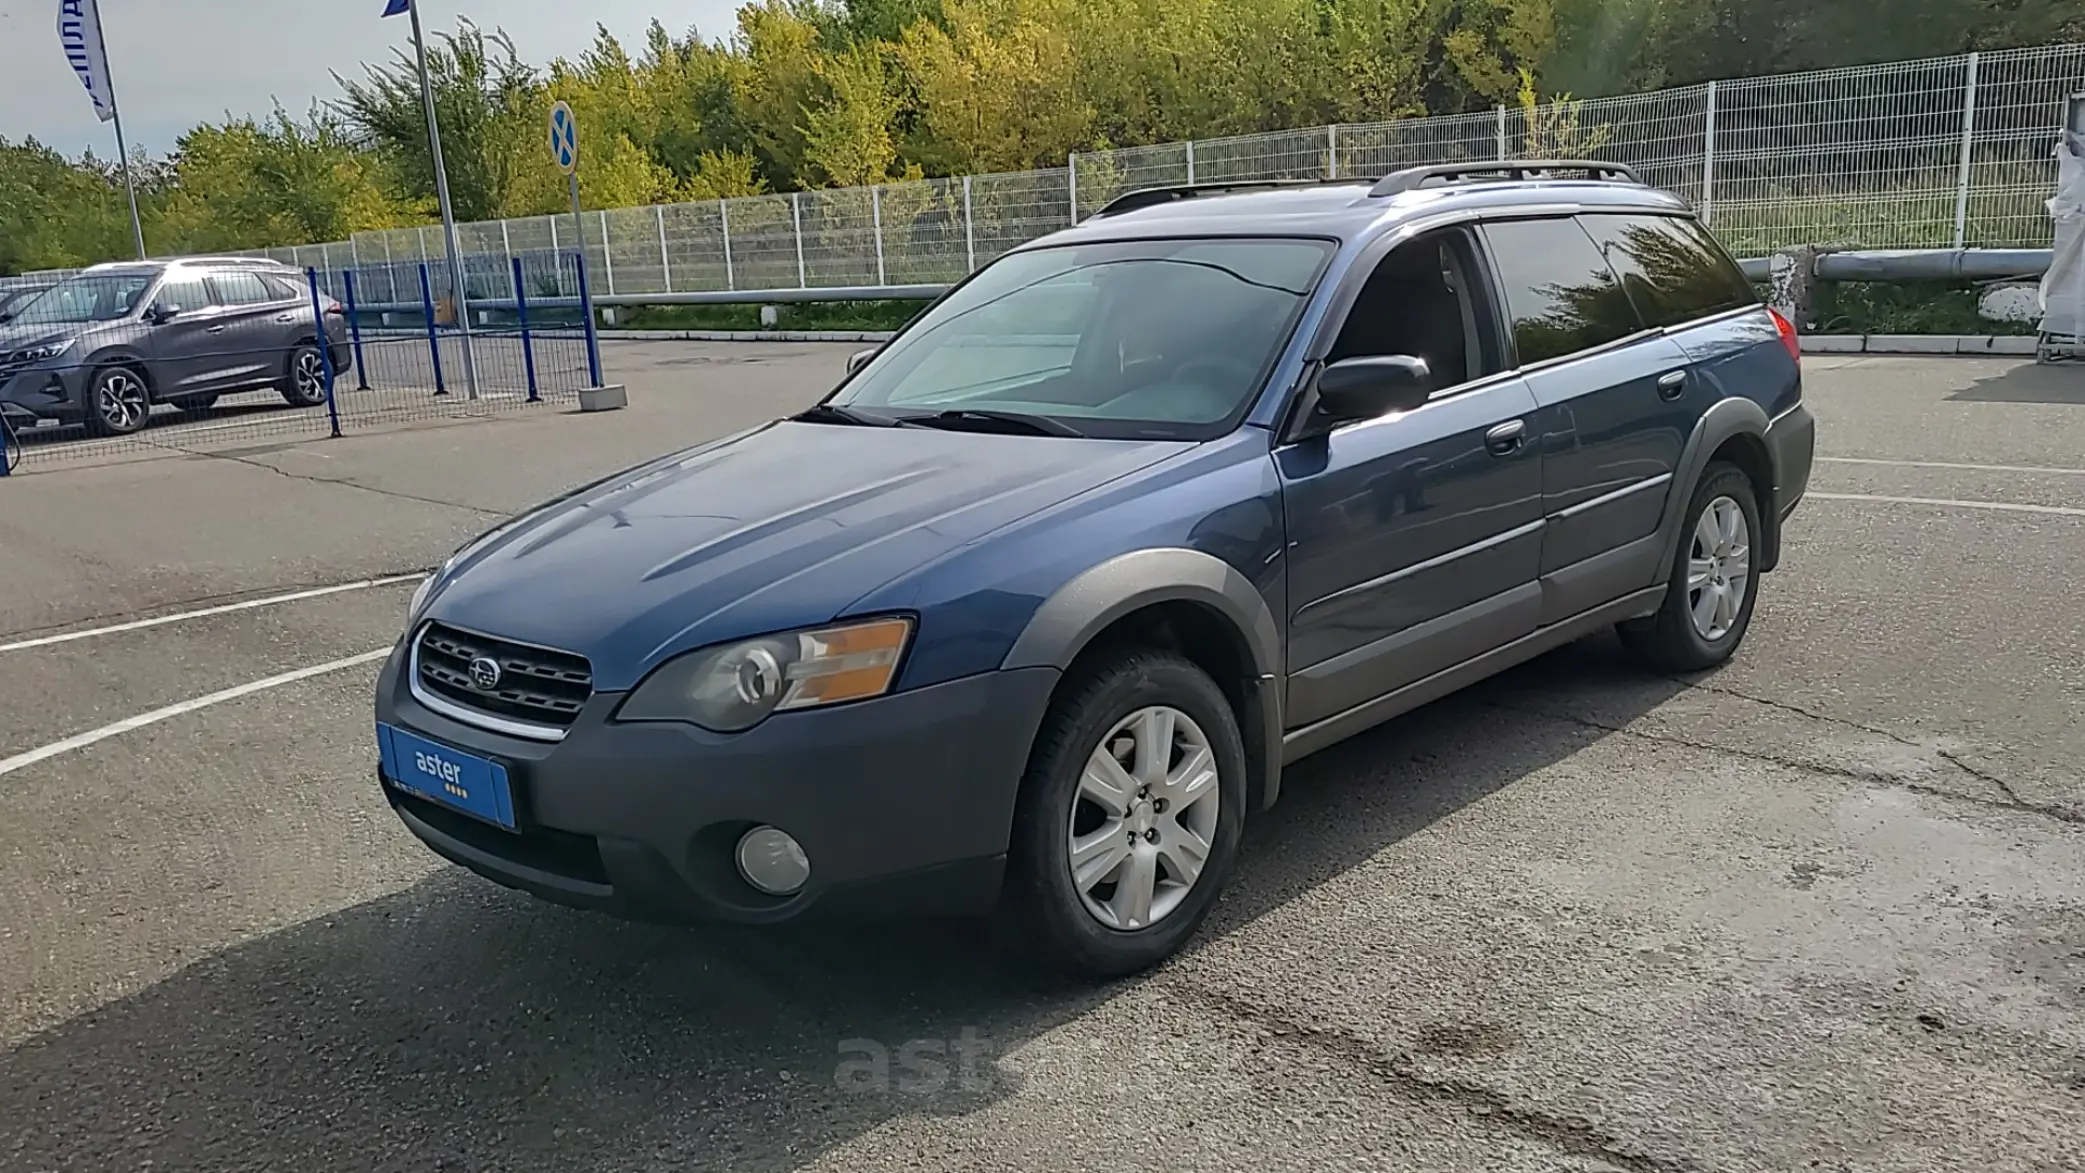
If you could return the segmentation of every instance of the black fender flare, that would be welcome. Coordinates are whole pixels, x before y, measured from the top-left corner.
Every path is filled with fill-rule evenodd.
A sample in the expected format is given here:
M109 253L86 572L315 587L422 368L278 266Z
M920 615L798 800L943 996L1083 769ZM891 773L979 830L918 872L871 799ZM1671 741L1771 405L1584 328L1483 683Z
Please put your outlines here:
M1770 427L1767 413L1752 399L1732 395L1714 404L1697 422L1678 463L1660 526L1663 554L1658 564L1658 584L1663 584L1670 574L1689 519L1685 515L1712 455L1734 436L1751 436L1760 443L1771 466L1773 449L1765 442ZM1778 472L1770 467L1769 483L1759 504L1763 536L1760 564L1762 570L1771 568L1777 557L1779 538L1779 513L1772 498Z
M1030 619L1001 664L1003 671L1044 666L1066 671L1084 648L1111 624L1144 607L1171 602L1192 602L1221 615L1236 631L1250 656L1255 680L1249 682L1247 713L1241 721L1260 786L1262 808L1271 805L1279 793L1281 767L1282 699L1285 658L1281 630L1260 591L1237 569L1208 553L1169 546L1121 554L1081 572L1048 597Z

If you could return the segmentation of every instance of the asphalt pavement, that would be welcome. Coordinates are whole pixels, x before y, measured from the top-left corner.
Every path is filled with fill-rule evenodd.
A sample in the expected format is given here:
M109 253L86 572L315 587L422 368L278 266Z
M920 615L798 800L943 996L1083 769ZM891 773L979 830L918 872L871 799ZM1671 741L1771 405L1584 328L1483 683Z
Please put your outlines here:
M837 377L850 346L611 342L606 360L633 406L607 415L543 411L9 478L0 490L0 1170L954 1170L1792 1170L2077 1169L2085 1115L2085 618L2068 591L2085 551L2085 372L1998 361L1814 357L1806 364L1823 459L1740 659L1696 679L1645 676L1605 637L1582 642L1293 767L1281 806L1249 828L1241 872L1197 947L1151 976L1096 990L1042 980L960 923L777 933L639 927L540 905L439 862L397 825L374 786L368 654L391 644L416 573L504 515L579 482L808 403Z

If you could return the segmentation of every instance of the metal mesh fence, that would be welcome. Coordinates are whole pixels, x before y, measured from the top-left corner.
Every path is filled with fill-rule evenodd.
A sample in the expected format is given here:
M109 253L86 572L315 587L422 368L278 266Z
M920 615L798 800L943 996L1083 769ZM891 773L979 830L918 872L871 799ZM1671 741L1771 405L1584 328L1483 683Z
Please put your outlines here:
M460 250L471 258L472 281L497 285L508 259L540 252L583 253L598 295L946 283L1013 247L1069 225L1132 189L1195 182L1376 177L1404 166L1475 159L1574 155L1628 162L1651 183L1688 197L1737 253L1755 257L1795 243L1881 247L2046 247L2052 234L2045 207L2056 176L2051 151L2061 130L2065 97L2085 88L2085 45L2073 44L1699 85L1647 94L1420 119L1315 128L1076 154L1066 168L888 185L458 225ZM410 299L412 290L390 288L399 267L441 262L447 253L441 228L418 227L357 234L352 241L265 250L263 254L300 268L382 270L387 300ZM557 295L577 296L566 271Z
M6 443L6 470L131 454L226 451L261 443L333 435L419 420L462 419L543 404L572 403L582 389L601 384L599 348L588 323L589 277L576 252L464 256L466 295L459 305L445 260L330 269L186 264L165 271L80 275L30 302L9 326L7 349L0 351L0 429Z

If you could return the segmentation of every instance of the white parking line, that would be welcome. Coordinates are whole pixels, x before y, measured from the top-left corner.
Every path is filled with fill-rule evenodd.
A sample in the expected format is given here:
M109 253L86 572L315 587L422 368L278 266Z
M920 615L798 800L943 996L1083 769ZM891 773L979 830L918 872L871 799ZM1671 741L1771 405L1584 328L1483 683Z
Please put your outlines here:
M50 646L96 637L133 631L195 619L256 609L361 590L417 582L426 577L423 573L364 580L178 613L119 624L0 644L0 653Z
M282 686L375 662L389 655L391 650L387 648L273 676L172 705L136 716L4 759L0 759L0 776L107 739L185 714Z
M1818 457L1816 463L1899 467L2009 473L2085 476L2085 469L2038 466L2021 466L1866 458L1842 458Z
M1806 499L1934 506L1951 508L2078 517L2085 517L2085 508L1929 498L1811 492L1806 495Z

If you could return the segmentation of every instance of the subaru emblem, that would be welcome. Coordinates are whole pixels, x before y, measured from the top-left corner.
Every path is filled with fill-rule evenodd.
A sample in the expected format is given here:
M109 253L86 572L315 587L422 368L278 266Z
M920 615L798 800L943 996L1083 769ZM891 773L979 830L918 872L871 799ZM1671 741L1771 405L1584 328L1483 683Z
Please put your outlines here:
M489 657L480 657L473 660L468 667L472 684L480 691L490 691L498 687L503 677L503 668L497 660Z

